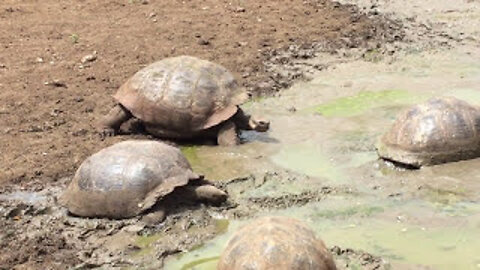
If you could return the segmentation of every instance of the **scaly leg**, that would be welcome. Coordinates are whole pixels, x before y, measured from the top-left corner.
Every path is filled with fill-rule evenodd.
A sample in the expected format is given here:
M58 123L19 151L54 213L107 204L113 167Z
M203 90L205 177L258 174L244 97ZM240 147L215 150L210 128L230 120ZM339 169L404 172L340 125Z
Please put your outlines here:
M217 137L217 141L218 145L225 146L232 146L237 145L239 144L239 140L235 123L232 121L226 121L228 122L223 123L218 133Z
M116 104L111 110L97 125L98 130L102 137L115 135L118 131L121 125L133 116L125 107L120 104Z

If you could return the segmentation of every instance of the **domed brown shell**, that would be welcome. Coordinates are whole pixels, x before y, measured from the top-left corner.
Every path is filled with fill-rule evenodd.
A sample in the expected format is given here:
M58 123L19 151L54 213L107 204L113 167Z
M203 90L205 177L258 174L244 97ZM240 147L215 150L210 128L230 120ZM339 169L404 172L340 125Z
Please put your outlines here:
M282 270L332 270L337 269L329 251L323 242L315 236L314 232L299 221L295 219L284 217L262 217L248 224L236 232L229 241L220 258L217 270L265 270L269 269Z
M190 165L179 149L160 142L152 141L124 141L106 148L94 154L85 160L78 169L72 181L60 198L60 203L68 208L70 212L78 216L91 217L126 218L140 214L151 207L166 195L173 191L175 187L187 185L190 180L199 179L198 175L192 172Z
M230 118L237 112L238 106L246 100L248 96L239 85L231 73L220 65L204 60L189 56L179 56L161 60L142 69L132 76L118 91L114 97L136 117L145 123L148 129L154 127L158 129L165 129L164 134L173 137L189 137L191 132L197 132L214 126Z
M461 160L478 157L480 156L480 110L464 101L451 97L442 97L440 98L432 98L425 103L414 106L400 114L393 126L381 139L377 149L378 153L382 158L417 167Z

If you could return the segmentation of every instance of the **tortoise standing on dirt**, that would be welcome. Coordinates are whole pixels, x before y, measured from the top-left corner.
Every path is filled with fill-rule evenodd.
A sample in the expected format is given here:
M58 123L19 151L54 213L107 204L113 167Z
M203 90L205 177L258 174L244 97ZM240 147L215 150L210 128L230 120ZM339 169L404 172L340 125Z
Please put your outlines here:
M181 139L190 139L196 137L211 137L216 138L219 145L233 145L238 144L237 130L241 129L265 132L269 127L269 121L258 120L245 114L238 106L247 100L248 96L238 84L232 74L223 67L208 61L188 56L180 56L161 60L146 67L136 73L124 84L120 88L114 96L118 103L100 123L99 128L103 135L114 135L123 123L132 117L139 119L144 125L147 132L160 138Z
M385 159L410 166L418 168L425 165L431 165L480 157L480 109L458 99L451 97L442 97L440 98L433 98L425 103L417 105L405 111L398 117L393 126L382 138L377 149L379 156Z
M335 270L336 267L332 257L322 240L316 238L315 233L299 221L295 219L284 217L262 217L248 224L236 232L229 241L220 258L217 268L219 270L268 270L272 269L279 270Z
M106 148L92 155L83 162L77 171L72 181L60 198L60 203L68 208L69 212L75 215L85 217L104 217L117 219L133 217L142 214L150 210L150 217L159 221L163 220L166 210L161 200L173 192L188 199L205 201L212 203L220 203L226 200L227 194L209 184L191 170L190 165L178 148L157 141L124 141ZM152 207L156 211L151 211Z

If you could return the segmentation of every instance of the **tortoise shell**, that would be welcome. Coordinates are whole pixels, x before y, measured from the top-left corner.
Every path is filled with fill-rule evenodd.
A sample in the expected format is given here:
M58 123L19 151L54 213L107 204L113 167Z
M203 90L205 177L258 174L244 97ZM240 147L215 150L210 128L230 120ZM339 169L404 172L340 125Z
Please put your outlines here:
M144 122L148 129L159 129L161 134L171 137L188 137L190 133L204 130L214 126L230 118L237 112L238 106L245 101L248 97L244 89L239 86L236 80L230 72L220 65L204 60L189 56L179 56L161 60L142 69L132 76L126 83L122 85L114 96L116 100L130 111L132 115Z
M262 217L248 224L236 232L229 241L220 258L217 270L262 270L266 269L285 270L332 270L337 269L329 251L323 242L315 236L314 232L299 221L295 219L284 217Z
M179 149L160 142L152 141L124 141L103 149L86 159L78 169L72 181L60 198L60 203L68 208L71 213L78 216L91 217L126 218L140 214L151 207L165 196L173 191L175 187L187 185L190 181L200 177L192 172L190 165Z
M406 110L397 118L392 127L381 139L377 149L378 155L385 159L404 164L418 167L456 161L473 158L480 156L480 110L464 101L451 97L441 97L439 98L432 98L425 103L414 106Z

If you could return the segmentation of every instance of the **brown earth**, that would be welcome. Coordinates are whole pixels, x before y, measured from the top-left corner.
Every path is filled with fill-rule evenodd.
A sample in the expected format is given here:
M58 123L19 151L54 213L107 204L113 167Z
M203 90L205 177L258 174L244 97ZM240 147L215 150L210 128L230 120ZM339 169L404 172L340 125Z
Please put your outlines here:
M80 0L62 0L24 1L2 0L0 6L0 186L4 190L16 183L28 188L42 189L46 183L53 183L62 177L70 176L86 156L106 146L132 136L122 136L101 141L92 126L114 103L110 96L130 76L145 65L165 57L186 54L204 58L221 64L232 70L253 96L271 93L289 85L294 78L302 77L299 72L272 73L267 64L287 66L292 59L312 57L318 48L330 51L346 47L377 47L386 42L401 38L397 25L379 16L367 16L360 13L355 8L324 0L296 1L222 1L212 0L196 1ZM82 63L81 58L96 51L96 59ZM288 57L277 57L282 52L289 51Z

